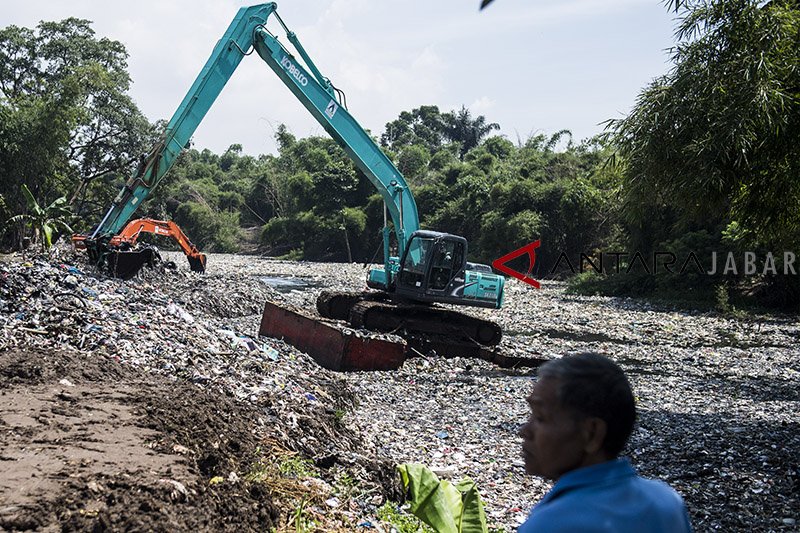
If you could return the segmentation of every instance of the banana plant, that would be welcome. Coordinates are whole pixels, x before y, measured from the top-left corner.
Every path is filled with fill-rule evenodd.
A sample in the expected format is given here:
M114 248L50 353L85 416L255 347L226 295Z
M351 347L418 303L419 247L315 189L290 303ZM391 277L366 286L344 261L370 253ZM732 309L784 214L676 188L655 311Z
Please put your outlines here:
M429 468L420 464L409 463L397 466L410 501L410 511L422 521L430 526L438 533L487 533L488 529L483 505L475 481L465 478L454 484L446 480L440 480Z
M71 215L71 211L64 196L58 198L45 207L40 206L27 186L23 184L21 189L27 201L28 213L16 215L8 219L8 224L28 224L33 228L35 241L41 237L43 251L49 249L53 243L53 237L59 230L72 233L72 229L66 221Z

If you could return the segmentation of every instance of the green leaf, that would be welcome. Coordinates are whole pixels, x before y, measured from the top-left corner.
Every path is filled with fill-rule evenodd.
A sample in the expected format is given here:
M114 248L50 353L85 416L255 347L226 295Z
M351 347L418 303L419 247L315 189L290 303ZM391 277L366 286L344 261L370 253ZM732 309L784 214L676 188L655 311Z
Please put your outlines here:
M42 213L42 209L27 186L28 185L22 184L21 189L28 205L29 210L32 211L34 216L39 217Z
M458 530L464 533L473 532L487 532L487 524L482 502L475 482L469 478L464 478L457 483L455 487L461 495L462 501L462 511Z
M52 245L52 237L54 229L52 225L48 223L44 223L41 228L44 234L45 238L45 248L49 249Z
M468 478L463 479L454 485L446 480L441 480L429 469L422 464L410 464L397 465L405 488L408 493L410 504L410 511L421 520L435 529L439 533L487 533L488 530L483 506L475 482Z
M13 224L31 221L32 219L31 215L25 214L21 214L10 217L7 221L8 224Z
M56 228L68 233L74 233L74 231L71 226L67 223L61 220L53 220L52 222Z

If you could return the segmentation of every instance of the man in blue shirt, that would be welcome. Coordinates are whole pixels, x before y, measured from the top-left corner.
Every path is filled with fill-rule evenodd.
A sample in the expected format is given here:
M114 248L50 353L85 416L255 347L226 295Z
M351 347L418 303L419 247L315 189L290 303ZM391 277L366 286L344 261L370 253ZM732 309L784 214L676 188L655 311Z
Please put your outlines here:
M532 415L521 431L526 472L556 481L555 485L532 510L526 522L518 528L519 533L546 532L602 532L673 533L692 532L685 505L679 495L665 483L639 477L626 459L618 457L632 431L636 415L634 400L629 382L620 368L607 358L596 354L581 354L551 361L540 367L538 381L528 399Z

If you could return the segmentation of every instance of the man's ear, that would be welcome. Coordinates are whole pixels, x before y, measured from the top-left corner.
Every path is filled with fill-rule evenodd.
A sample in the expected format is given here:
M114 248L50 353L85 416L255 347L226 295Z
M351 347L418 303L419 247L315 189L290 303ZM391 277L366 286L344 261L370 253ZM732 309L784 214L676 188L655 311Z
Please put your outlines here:
M584 440L584 451L591 455L597 454L602 452L605 439L607 432L607 425L605 421L597 417L587 417L582 422L582 429Z

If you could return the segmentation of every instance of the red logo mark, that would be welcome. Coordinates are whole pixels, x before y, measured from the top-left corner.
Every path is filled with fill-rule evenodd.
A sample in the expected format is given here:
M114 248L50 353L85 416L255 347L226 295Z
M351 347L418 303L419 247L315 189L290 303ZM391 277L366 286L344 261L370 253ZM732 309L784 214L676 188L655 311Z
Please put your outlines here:
M497 270L529 284L539 289L541 284L530 276L534 266L536 257L535 251L540 245L540 240L535 241L505 255L492 262L492 267ZM529 266L525 275L507 266L506 263L526 254L528 254Z

